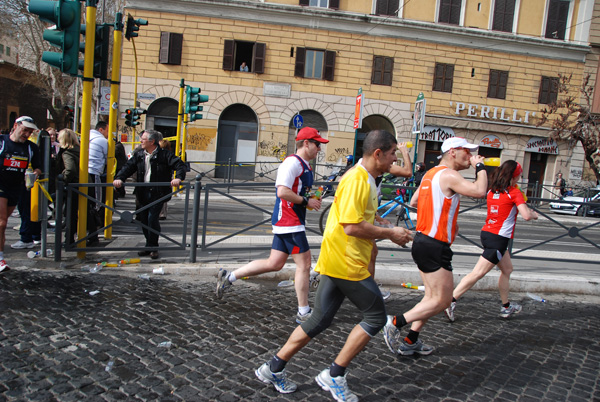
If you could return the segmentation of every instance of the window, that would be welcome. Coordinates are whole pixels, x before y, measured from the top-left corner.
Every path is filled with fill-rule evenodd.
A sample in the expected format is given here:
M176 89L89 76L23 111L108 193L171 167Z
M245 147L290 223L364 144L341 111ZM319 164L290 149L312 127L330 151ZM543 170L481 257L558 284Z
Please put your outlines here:
M9 56L11 55L11 48L7 46L6 49L6 55Z
M550 38L564 40L570 4L570 0L550 0L549 4L546 28L545 37Z
M490 70L489 82L488 87L488 98L506 99L506 90L508 78L508 71L494 70Z
M452 92L453 75L454 69L454 65L450 64L436 63L434 72L434 76L433 91Z
M372 84L385 85L392 86L393 71L394 59L390 57L378 56L374 56L373 61L372 79L371 82Z
M377 15L396 16L398 12L399 6L399 0L376 0L376 9L375 14Z
M266 47L266 43L248 42L246 41L224 40L223 66L223 70L233 71L234 70L240 70L241 63L245 62L249 72L260 74L264 73L265 63Z
M0 55L4 53L4 45L2 44L0 44Z
M515 0L495 0L494 12L492 30L508 32L512 32L514 18L515 8Z
M324 8L339 9L339 0L300 0L298 4L302 6L319 7Z
M543 104L550 104L556 102L558 93L558 87L559 81L558 77L547 77L543 76L541 82L538 103Z
M161 32L160 42L159 63L164 64L181 65L182 52L183 34L170 32Z
M295 76L299 77L321 79L332 81L334 80L335 59L336 53L333 51L303 48L297 48L296 53Z
M438 22L459 25L460 21L461 8L462 4L462 0L440 0L440 6L439 11Z

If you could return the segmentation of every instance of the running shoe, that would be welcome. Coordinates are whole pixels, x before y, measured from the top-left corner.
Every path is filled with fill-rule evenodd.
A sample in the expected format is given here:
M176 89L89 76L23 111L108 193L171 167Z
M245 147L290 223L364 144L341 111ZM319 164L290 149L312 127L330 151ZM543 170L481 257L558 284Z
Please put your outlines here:
M400 343L401 343L400 332L397 328L393 323L393 316L389 315L387 317L387 322L383 329L382 329L385 342L389 349L392 353L397 354Z
M271 372L270 367L268 362L265 363L256 370L255 373L258 379L264 383L272 384L278 392L283 393L292 393L297 389L297 385L287 379L286 371L285 369L278 373Z
M500 316L502 318L509 318L512 314L517 314L522 310L522 306L518 304L514 303L510 303L509 307L501 307Z
M296 323L301 324L307 321L310 317L312 313L312 309L310 309L308 313L304 314L300 314L300 312L297 313L296 318Z
M325 369L315 377L317 383L324 391L330 391L334 399L341 402L358 402L358 397L350 391L347 383L346 376L347 372L344 376L331 377L329 368Z
M451 302L451 306L444 310L444 311L447 317L450 322L454 322L455 321L454 310L455 312L456 302Z
M388 300L391 296L391 292L388 290L383 289L381 284L378 284L378 286L380 290L382 296L384 300Z
M220 268L217 277L216 296L219 300L223 297L224 291L232 285L228 278L228 271L224 269Z
M5 260L0 260L0 272L6 271L10 270L10 268L6 262Z
M409 356L415 353L422 355L428 355L433 352L434 348L428 345L426 345L420 340L413 344L408 344L406 341L402 340L400 344L398 349L398 353L404 356Z
M24 242L20 240L19 241L11 245L11 248L16 249L30 249L34 247L34 242Z

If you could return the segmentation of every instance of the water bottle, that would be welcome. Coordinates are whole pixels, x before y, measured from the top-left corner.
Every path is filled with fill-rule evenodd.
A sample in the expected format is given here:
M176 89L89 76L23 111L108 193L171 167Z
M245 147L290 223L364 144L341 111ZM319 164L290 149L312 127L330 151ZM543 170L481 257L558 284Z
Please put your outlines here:
M290 279L291 280L285 280L278 283L278 287L289 287L294 285L294 281Z
M170 341L165 341L160 343L159 342L158 347L167 348L171 348L172 344L172 342Z
M27 254L28 258L32 259L38 257L42 256L42 251L40 250L38 251L29 251ZM47 249L46 251L46 255L49 257L52 256L53 252L51 249Z
M138 278L141 279L146 280L150 280L150 276L147 274L142 274L138 275Z
M107 364L105 368L106 373L107 372L110 372L112 369L114 365L114 361L112 360L110 360Z
M101 263L99 263L89 269L89 272L92 273L96 273L102 270L103 267Z
M535 294L529 293L527 293L527 296L532 299L539 302L545 303L547 301L544 299L540 296Z
M124 259L119 261L120 266L121 265L134 264L140 263L141 260L138 258L132 258L130 259Z

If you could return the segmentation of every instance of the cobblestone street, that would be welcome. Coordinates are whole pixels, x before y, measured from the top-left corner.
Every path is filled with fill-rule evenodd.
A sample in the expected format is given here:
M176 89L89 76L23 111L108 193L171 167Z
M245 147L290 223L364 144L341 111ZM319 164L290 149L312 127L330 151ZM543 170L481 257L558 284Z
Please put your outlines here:
M359 317L351 304L345 303L332 327L315 339L288 364L289 375L299 386L295 393L284 396L255 379L254 369L272 356L295 327L295 293L290 289L279 289L273 281L240 281L219 302L213 296L214 280L207 277L183 281L167 276L153 276L149 280L103 272L96 274L75 271L13 270L0 275L0 401L65 401L162 400L206 401L268 400L313 401L332 399L314 383L314 376L331 362ZM587 296L558 296L546 303L539 303L517 294L512 298L523 303L523 312L510 320L499 320L497 295L489 292L470 292L463 298L457 308L457 321L450 325L442 315L430 320L420 338L437 348L432 355L420 358L391 356L379 334L351 364L348 377L351 388L363 401L400 400L512 401L517 400L589 401L600 400L599 368L600 362L598 299ZM387 305L389 313L400 313L412 307L422 296L422 292L392 288L392 298ZM172 342L171 348L158 345L168 341ZM110 361L115 362L111 370L105 370Z

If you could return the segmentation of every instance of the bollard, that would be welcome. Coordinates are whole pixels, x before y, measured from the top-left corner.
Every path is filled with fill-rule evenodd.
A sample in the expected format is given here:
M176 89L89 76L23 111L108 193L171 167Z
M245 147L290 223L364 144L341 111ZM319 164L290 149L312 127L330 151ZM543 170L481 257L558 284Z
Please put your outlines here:
M195 263L196 261L197 238L198 232L198 224L200 203L201 181L202 175L196 175L195 179L194 192L194 202L193 209L192 226L190 244L190 262Z

